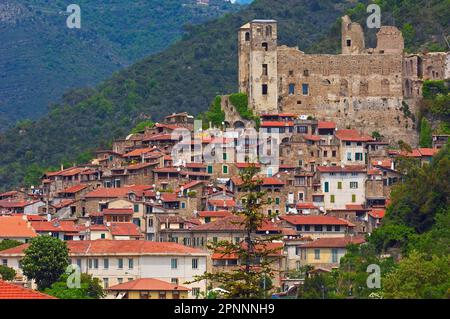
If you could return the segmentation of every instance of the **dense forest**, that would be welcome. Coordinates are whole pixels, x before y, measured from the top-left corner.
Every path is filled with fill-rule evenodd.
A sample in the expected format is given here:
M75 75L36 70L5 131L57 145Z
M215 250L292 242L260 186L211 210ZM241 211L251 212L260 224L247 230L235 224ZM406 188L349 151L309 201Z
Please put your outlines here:
M0 8L0 130L23 118L35 118L45 114L49 104L58 100L64 92L71 88L92 86L109 77L113 72L121 69L149 55L162 51L182 36L185 25L198 24L219 17L228 12L236 12L242 6L221 0L211 0L208 6L198 4L196 0L107 0L76 0L81 10L81 29L69 29L66 25L66 20L70 14L65 11L70 2L58 0L1 0Z
M113 139L128 134L140 121L157 121L170 112L185 111L195 114L206 110L216 95L237 92L237 31L240 26L255 18L266 18L277 19L279 23L279 43L297 47L307 52L334 53L340 36L336 32L339 28L339 19L345 12L358 21L364 18L363 7L352 2L339 0L256 0L251 5L240 11L200 25L190 25L181 39L163 52L151 56L117 73L94 88L73 90L64 94L61 102L52 106L47 116L35 121L23 121L0 136L0 188L8 188L15 185L36 183L38 177L44 169L64 163L71 164L85 161L95 149L108 147ZM383 17L403 30L409 21L413 24L414 34L407 42L407 50L440 48L444 46L441 32L449 32L449 1L384 1L377 1L382 5Z

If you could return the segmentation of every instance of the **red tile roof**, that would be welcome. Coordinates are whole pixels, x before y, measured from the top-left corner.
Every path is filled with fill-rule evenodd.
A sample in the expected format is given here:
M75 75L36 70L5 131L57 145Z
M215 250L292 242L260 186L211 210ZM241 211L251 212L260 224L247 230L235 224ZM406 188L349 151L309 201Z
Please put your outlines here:
M88 187L90 185L83 184L79 184L67 188L59 192L60 193L73 194L81 191Z
M56 221L32 221L31 224L35 231L38 232L55 232L74 233L78 233L79 231L74 221L58 221L54 220Z
M146 185L135 185L131 186L127 186L118 188L99 188L86 194L85 197L88 198L114 198L127 197L127 194L134 191L143 191L147 190L152 189L152 186Z
M137 170L152 166L157 165L156 163L138 163L140 164L135 164L127 166L127 169L130 170Z
M212 222L196 226L191 229L193 231L244 231L243 218L232 214L232 216L221 218Z
M360 211L365 210L369 210L367 209L362 205L360 204L346 204L345 206L347 210L358 210Z
M439 149L433 148L419 148L418 150L421 155L424 156L433 156L439 152Z
M143 237L142 233L140 231L138 226L133 223L111 223L109 227L108 227L110 231L113 236L122 236L139 237Z
M207 201L209 205L210 205L218 207L235 207L236 205L236 204L235 200L231 199L210 199Z
M173 284L167 282L152 278L142 278L130 281L120 284L109 287L108 290L113 291L188 291L191 289L186 287Z
M314 241L304 244L303 244L299 247L306 248L344 248L348 246L350 244L361 244L365 242L365 238L358 236L351 237L353 236L345 236L347 237L329 238L320 238Z
M260 163L236 163L235 166L240 169L247 168L251 166L256 166L254 167L259 168L261 167Z
M150 255L163 255L167 254L182 255L204 255L208 254L199 249L194 248L171 242L157 242L142 240L85 240L81 241L66 241L70 255L94 255L117 254ZM0 251L0 256L19 255L23 255L25 250L30 244L23 244L23 245L2 251Z
M150 148L140 148L142 149L137 149L127 153L122 156L124 157L137 157L149 152L150 152L154 149Z
M262 185L274 185L281 186L286 184L281 180L279 178L273 177L264 177L262 180Z
M292 215L281 215L279 218L291 224L296 225L343 225L351 227L355 227L353 224L345 220L330 216L314 216Z
M15 284L10 283L0 280L0 299L58 299L52 296L44 294L40 292L25 288Z
M384 218L385 214L385 209L371 209L373 210L369 211L369 215L375 218L379 218L380 219Z
M199 211L198 214L198 216L203 218L206 217L214 217L221 218L225 217L232 216L232 213L227 211Z
M310 202L299 202L296 204L296 208L299 209L318 209L318 208L314 203Z
M321 140L320 136L314 135L304 135L304 138L307 140L313 141L317 142Z
M36 203L40 201L38 200L34 200L30 201L24 200L13 200L15 201L7 200L0 200L0 207L7 208L23 208L25 207Z
M318 129L335 129L336 127L336 123L329 121L319 121L318 124Z
M201 184L204 184L204 181L192 181L182 186L183 188L183 190L187 190ZM181 187L177 189L176 192L180 192L181 191Z
M106 209L103 209L102 212L105 215L132 215L133 213L133 209L129 208L110 208Z
M31 238L37 236L35 232L32 228L30 223L26 220L22 219L24 215L16 215L12 216L0 216L0 238Z
M339 139L343 141L363 142L372 141L373 139L372 137L368 135L362 134L358 131L353 129L342 129L336 131L335 136Z
M288 122L282 121L264 121L261 123L261 127L292 127L294 126L294 122L292 121L286 121Z

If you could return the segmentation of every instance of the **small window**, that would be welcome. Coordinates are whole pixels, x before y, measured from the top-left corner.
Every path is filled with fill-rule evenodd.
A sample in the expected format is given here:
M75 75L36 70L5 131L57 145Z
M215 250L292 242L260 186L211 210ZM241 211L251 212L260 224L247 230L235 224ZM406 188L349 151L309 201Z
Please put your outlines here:
M305 95L309 95L309 84L302 84L302 94Z
M264 76L268 76L268 66L267 64L263 64L262 67L262 71L263 69L262 74Z
M295 93L295 84L291 83L290 85L289 83L289 95L294 95Z
M329 192L329 182L325 182L324 185L324 192Z
M118 267L119 269L123 269L123 259L121 258L119 259L118 260Z
M139 204L134 204L134 211L135 213L139 212Z
M356 201L356 195L354 194L352 194L352 203L355 203Z
M335 195L330 195L330 201L331 203L335 203Z
M351 40L349 39L347 39L346 42L347 47L350 47L351 45Z
M268 85L266 84L262 84L262 93L263 95L267 95L268 93Z
M184 209L186 208L186 203L185 202L181 202L181 208Z
M223 165L223 174L228 174L228 166L227 165Z
M245 34L245 41L250 41L250 34L251 33L247 32Z
M192 258L192 269L198 269L198 258L194 258L193 260Z
M171 261L171 269L177 269L178 261L176 258L172 258Z
M128 267L129 269L133 269L134 267L134 260L133 259L129 259L128 261L129 263Z
M227 158L227 153L223 153L223 160L225 160L226 162Z
M175 285L178 285L178 281L179 283L178 278L171 278L171 283Z
M353 189L357 189L358 187L358 182L350 182L350 188Z
M104 265L104 269L108 269L109 267L109 259L104 259L103 263Z
M338 182L337 185L337 187L340 191L342 188L342 182Z
M262 44L262 48L263 47L265 51L268 51L268 43L267 42L263 42Z
M315 256L315 260L320 260L320 249L315 249L314 252Z
M339 232L340 230L340 225L335 225L334 228L335 232Z
M104 286L105 289L109 288L109 278L103 278L103 282Z
M317 232L321 231L319 232L323 231L323 226L321 225L315 225L314 228L315 231Z
M208 174L212 174L213 172L213 167L210 165L208 165L207 170Z

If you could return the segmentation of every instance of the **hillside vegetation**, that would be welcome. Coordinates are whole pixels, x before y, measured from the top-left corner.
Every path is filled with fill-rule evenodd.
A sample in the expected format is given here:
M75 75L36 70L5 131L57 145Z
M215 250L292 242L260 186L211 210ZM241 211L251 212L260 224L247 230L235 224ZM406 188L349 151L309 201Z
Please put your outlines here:
M195 114L207 110L214 97L221 94L237 92L237 31L240 26L253 19L277 19L279 23L279 43L298 47L305 52L334 53L333 43L339 42L339 34L334 34L338 18L355 6L353 1L326 0L322 1L306 0L257 0L243 10L197 26L189 26L182 39L163 52L149 57L123 70L93 89L82 89L66 93L61 102L51 108L48 115L37 121L25 121L0 136L0 187L6 188L24 182L28 184L36 182L36 178L43 169L65 162L73 163L89 157L89 151L101 147L107 147L113 139L127 134L137 123L150 119L157 122L166 114L177 111L185 111ZM383 1L385 10L404 11L411 21L421 20L413 26L425 34L423 38L417 36L412 39L412 45L419 47L422 43L431 41L436 32L427 32L428 28L435 30L433 25L438 22L441 28L448 30L448 20L434 19L431 26L423 17L435 12L441 17L443 4L449 1L406 1ZM427 4L420 10L412 10L413 3ZM357 9L349 12L356 17L362 11Z
M219 17L225 13L237 11L240 7L221 0L211 0L209 6L198 5L196 0L79 0L75 2L81 9L81 29L69 29L66 25L67 14L66 9L71 2L59 0L1 0L0 8L0 130L20 119L37 117L46 113L49 104L58 100L67 89L94 85L110 76L113 72L123 68L149 55L163 50L180 38L185 24L197 24Z

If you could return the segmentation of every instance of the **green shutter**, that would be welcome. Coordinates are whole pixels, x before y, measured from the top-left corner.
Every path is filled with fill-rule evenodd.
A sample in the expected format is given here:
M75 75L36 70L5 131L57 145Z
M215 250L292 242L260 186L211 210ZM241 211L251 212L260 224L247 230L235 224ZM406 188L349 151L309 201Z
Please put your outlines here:
M212 174L213 172L213 168L210 164L207 168L207 170L208 174Z

